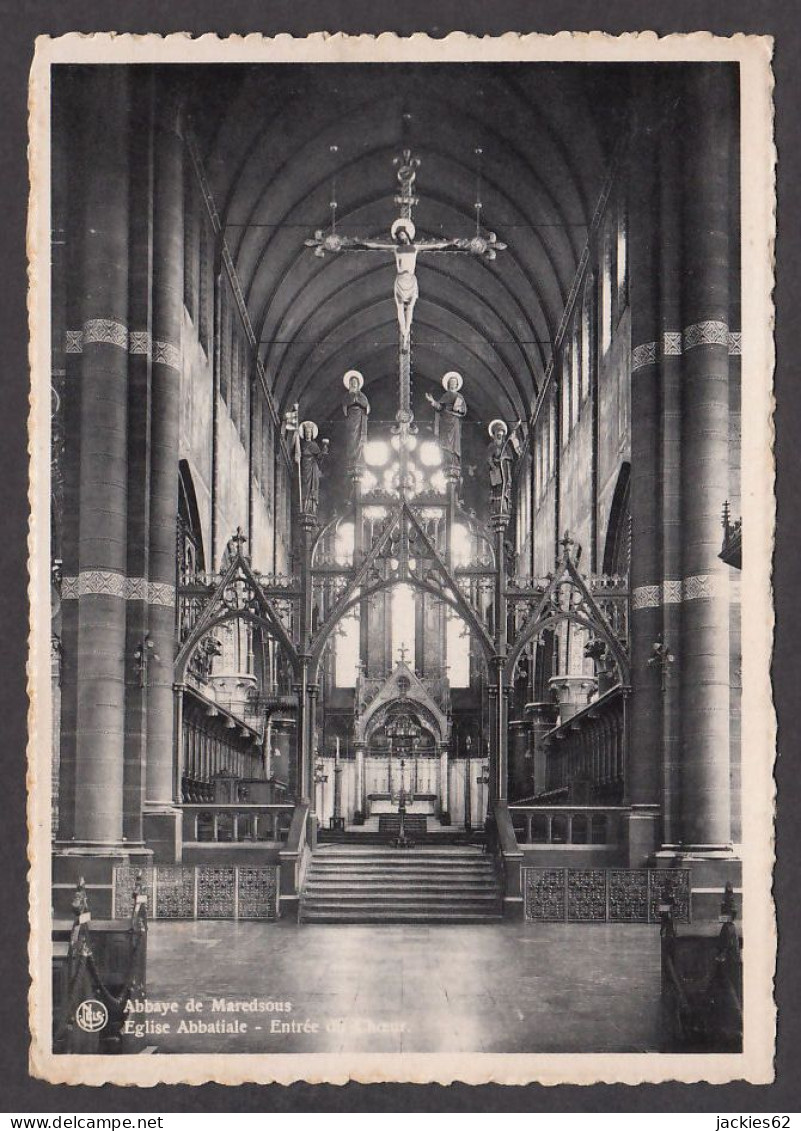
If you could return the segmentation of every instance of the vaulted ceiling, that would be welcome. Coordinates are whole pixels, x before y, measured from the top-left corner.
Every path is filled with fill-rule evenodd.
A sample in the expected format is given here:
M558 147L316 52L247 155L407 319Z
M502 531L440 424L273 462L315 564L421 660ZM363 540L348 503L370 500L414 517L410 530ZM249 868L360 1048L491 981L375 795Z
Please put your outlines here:
M481 151L482 223L508 246L493 263L459 255L418 257L419 298L413 317L413 383L416 413L421 414L422 390L435 387L448 369L462 371L473 419L527 416L543 376L631 95L631 72L613 65L454 65L290 66L239 67L188 72L189 116L259 344L261 358L281 409L300 400L304 414L323 420L339 409L344 371L353 367L365 373L367 395L391 415L397 383L397 320L393 296L394 258L377 252L315 256L303 240L329 224L329 201L336 199L339 232L384 237L398 212L393 158L408 146L419 159L414 217L420 236L471 236L475 230L478 147Z

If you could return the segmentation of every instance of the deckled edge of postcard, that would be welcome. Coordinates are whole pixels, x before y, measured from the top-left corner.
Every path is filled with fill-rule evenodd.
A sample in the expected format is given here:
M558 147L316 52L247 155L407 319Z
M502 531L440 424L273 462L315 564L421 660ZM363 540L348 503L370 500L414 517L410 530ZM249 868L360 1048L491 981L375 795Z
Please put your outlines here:
M31 391L29 429L31 519L29 524L30 582L28 813L30 876L30 1072L52 1083L153 1085L157 1083L318 1083L375 1082L546 1084L772 1081L776 1018L773 990L777 938L772 889L776 729L770 674L774 619L771 578L775 515L773 437L775 166L771 62L773 39L739 34L726 38L702 32L659 38L654 32L527 34L475 37L457 31L440 40L419 33L403 39L393 34L349 36L319 32L303 38L261 36L82 34L38 38L29 87L30 202L28 226ZM743 923L745 1040L741 1054L296 1054L169 1054L146 1056L54 1056L50 1049L51 976L50 867L50 564L49 560L50 392L50 120L50 67L52 63L427 62L604 62L736 61L740 63L743 281L743 388L748 412L743 413L743 666L742 795L749 800L743 815L743 898L749 909Z

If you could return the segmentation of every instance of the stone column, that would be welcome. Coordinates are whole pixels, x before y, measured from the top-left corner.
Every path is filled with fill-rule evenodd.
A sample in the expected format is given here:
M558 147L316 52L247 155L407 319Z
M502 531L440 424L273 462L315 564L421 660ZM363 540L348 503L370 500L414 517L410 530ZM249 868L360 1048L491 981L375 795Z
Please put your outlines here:
M449 796L449 783L448 779L449 771L449 745L446 741L438 744L439 748L440 770L440 809L442 814L449 814L450 805Z
M718 557L721 541L720 515L728 489L728 412L729 256L731 125L737 104L736 77L726 68L702 67L688 75L686 86L683 174L684 264L682 386L682 635L679 653L683 729L681 749L682 835L685 848L713 849L727 846L731 838L730 808L729 695L729 602L726 568Z
M78 607L76 652L64 658L76 671L76 742L73 839L92 848L120 844L123 836L123 781L124 747L127 507L128 289L128 164L129 76L124 68L91 68L84 81L83 147L81 157L83 177L82 274L72 285L81 288L80 341L80 447L78 485L78 575L72 583Z
M292 768L294 764L292 732L296 729L296 721L287 715L276 718L272 717L272 741L273 747L270 759L270 775L286 782L290 794L294 793L295 784L292 778Z
M365 753L365 746L364 742L354 741L355 763L356 793L356 809L365 815L365 767L364 763Z
M499 800L507 801L509 796L509 707L512 688L503 684L500 689L498 708L499 712L498 726L499 730L499 785L500 789Z
M152 74L132 74L132 93L140 127L131 131L131 195L129 215L129 282L128 437L127 576L137 581L127 605L125 755L124 780L124 834L128 842L142 841L147 753L147 681L136 657L145 646L149 628L149 610L146 581L149 565L150 521L149 481L151 401L152 335L152 291L151 284L153 212L152 117Z
M665 128L660 131L659 156L660 211L659 254L662 453L661 457L662 555L663 596L662 615L662 641L675 655L680 645L682 608L677 589L682 573L681 476L680 472L682 420L681 395L682 380L681 327L682 254L680 188L683 166L681 161L679 132L674 109L665 120ZM664 846L673 845L680 835L680 751L682 720L678 667L675 663L666 669L662 687L663 725L662 748L662 841ZM671 97L667 105L676 105Z
M306 512L299 512L298 550L300 557L300 574L302 597L300 614L301 664L300 683L297 688L298 702L298 752L299 790L301 799L310 804L310 815L313 841L315 799L314 784L314 750L316 734L316 702L317 688L316 681L319 663L313 663L308 650L312 636L313 608L311 565L312 548L318 528L317 515Z
M505 542L505 535L510 516L505 507L505 499L491 501L491 524L495 537L496 570L494 592L494 638L495 652L489 663L491 685L489 691L490 741L490 767L491 797L493 802L506 802L508 795L508 745L509 689L505 684L508 637L507 614L507 562Z
M530 725L527 720L515 720L508 723L509 737L510 789L510 797L517 799L530 795L532 788L533 767L532 758Z
M631 388L632 449L631 485L632 540L631 557L631 659L632 707L625 773L625 801L635 807L629 829L629 866L641 866L658 845L658 831L653 809L636 811L638 806L654 806L660 801L662 710L660 677L649 662L654 644L662 638L662 590L660 472L661 433L658 298L658 202L655 151L653 79L649 78L638 104L642 117L633 141L629 170L630 264L630 288L632 319Z
M322 813L318 814L316 810L316 791L313 787L317 748L317 710L319 690L319 686L311 683L307 688L307 745L306 768L305 772L310 786L309 796L312 803L312 810L309 815L312 844L316 843L316 833L318 822L322 820Z
M180 854L179 814L175 808L175 759L178 755L174 730L173 665L175 622L175 548L178 499L179 423L184 252L183 241L183 143L180 133L180 108L170 89L157 89L154 144L153 258L152 271L152 405L150 447L150 543L148 589L149 634L157 660L147 666L147 754L145 836L159 859L176 860Z
M307 696L304 672L304 678L301 682L294 684L292 689L297 699L296 726L294 757L290 759L290 780L293 793L297 800L309 800L312 783L307 773L307 765L306 752L308 743L306 734L307 722Z
M472 826L472 787L471 776L473 763L470 755L470 751L465 751L464 768L464 826L467 831L470 831Z
M340 756L340 741L338 736L335 741L334 778L333 805L333 817L338 819L343 816L342 807L342 775L343 769Z
M83 312L79 282L83 271L83 147L80 134L73 138L71 145L58 145L64 130L58 130L59 115L73 114L79 121L83 106L79 101L78 72L68 73L71 83L53 103L53 141L52 164L54 225L59 226L58 210L62 191L57 184L60 178L64 183L65 215L61 225L65 233L64 336L64 360L65 376L63 390L64 439L63 468L63 517L60 543L63 579L76 578L79 573L80 454L82 361L81 347ZM58 841L69 843L75 837L75 784L77 749L77 666L79 606L76 590L71 600L65 586L62 590L61 622L62 669L61 674L61 729L59 755L58 814ZM52 333L57 333L55 309Z
M488 724L490 739L489 744L491 789L494 800L500 798L501 792L501 777L499 771L500 757L498 739L499 734L498 713L499 696L498 691L498 685L491 683L487 686L488 702Z
M544 792L546 788L547 751L543 740L545 735L556 725L557 713L557 708L551 701L526 704L525 712L530 728L530 740L533 752L533 795Z

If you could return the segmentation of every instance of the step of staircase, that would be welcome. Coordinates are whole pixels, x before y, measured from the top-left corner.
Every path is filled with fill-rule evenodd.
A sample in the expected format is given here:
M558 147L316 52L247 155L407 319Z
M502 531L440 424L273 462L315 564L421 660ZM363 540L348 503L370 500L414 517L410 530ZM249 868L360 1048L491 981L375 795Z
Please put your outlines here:
M428 886L449 889L458 884L464 887L487 885L494 886L495 877L490 874L480 873L469 873L456 875L452 872L444 871L433 873L424 871L414 872L407 875L399 875L397 871L387 872L356 873L348 870L322 872L315 869L307 878L306 885L307 889L314 885L323 884L327 886L345 886L361 888L380 888L387 885L396 888Z
M463 846L421 847L405 850L376 846L325 845L318 848L309 866L301 899L300 916L302 922L396 923L407 922L476 922L499 919L502 911L501 896L492 860L475 847Z
M500 912L490 915L485 912L429 910L422 910L415 912L409 910L389 911L374 910L368 911L357 910L352 911L345 906L329 912L308 908L303 913L301 921L305 923L326 922L336 924L352 923L357 924L421 924L457 922L466 923L495 922L500 918Z
M495 890L495 877L480 875L462 877L444 875L430 876L425 873L408 877L400 877L396 874L359 876L348 873L341 875L322 876L315 871L314 876L307 879L306 892L318 887L325 890L342 889L362 890L367 889L382 890L386 887L395 890L406 890L412 885L417 890L427 889L448 891L458 889L468 891L487 888Z
M351 895L345 900L349 910L376 911L380 909L421 911L434 909L450 911L468 910L472 911L495 910L498 899L493 892L463 898L455 895L421 895L413 894L376 896ZM313 899L315 910L338 910L342 904L342 897L317 894Z
M415 874L428 875L440 874L447 877L454 875L454 865L440 862L432 862L428 867L423 863L418 863L406 865L400 861L387 864L364 862L353 863L344 863L340 865L327 863L314 868L322 875L334 874L339 875L343 874L368 876L377 874L388 875L411 876ZM470 864L458 869L461 875L493 875L492 867L483 867Z
M406 862L423 859L427 860L435 859L467 861L473 860L491 864L491 858L477 848L466 846L419 846L403 849L380 845L370 846L355 846L324 845L318 847L314 861L333 860L350 860L367 858L381 861L398 860Z

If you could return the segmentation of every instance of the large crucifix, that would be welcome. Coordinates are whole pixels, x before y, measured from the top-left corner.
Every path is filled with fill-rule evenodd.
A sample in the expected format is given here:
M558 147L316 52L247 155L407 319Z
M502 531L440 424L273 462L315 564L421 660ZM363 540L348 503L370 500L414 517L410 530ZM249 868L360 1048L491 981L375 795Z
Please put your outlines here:
M390 227L390 240L340 235L336 230L336 202L332 201L332 222L329 231L317 230L312 238L306 240L304 245L314 248L317 256L344 251L373 251L394 253L397 272L394 287L400 338L400 399L398 419L402 434L408 431L413 418L410 402L410 355L413 312L419 293L416 271L418 254L459 253L490 261L495 259L497 251L506 247L492 232L482 233L480 225L481 201L476 202L476 234L470 238L418 238L412 216L412 208L419 202L414 193L416 170L420 163L407 148L401 158L394 158L400 189L394 200L400 206L400 214Z

